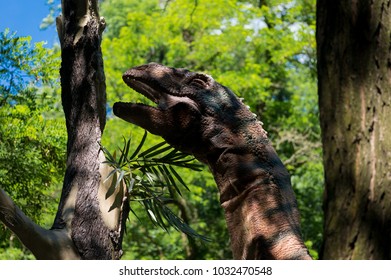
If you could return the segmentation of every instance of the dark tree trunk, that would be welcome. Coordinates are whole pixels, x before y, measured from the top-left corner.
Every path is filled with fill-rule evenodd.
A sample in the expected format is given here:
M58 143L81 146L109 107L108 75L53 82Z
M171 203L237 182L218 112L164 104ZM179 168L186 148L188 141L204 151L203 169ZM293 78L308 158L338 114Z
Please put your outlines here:
M391 4L389 0L358 1L334 0L317 0L317 9L318 76L320 116L324 154L325 179L326 183L324 206L325 213L324 230L324 241L321 257L325 259L391 259L391 104Z
M106 120L106 103L105 80L102 55L100 46L102 32L104 28L104 20L99 18L97 6L97 1L86 1L63 0L63 18L58 22L62 53L61 77L62 95L62 102L65 115L68 135L67 154L67 166L60 205L53 227L55 229L71 226L71 237L82 259L118 259L121 255L121 242L123 230L122 223L122 218L115 222L119 226L111 227L104 219L101 207L101 198L98 192L101 180L100 167L103 158L99 144ZM64 207L71 195L75 207L71 217L65 217ZM71 220L70 224L66 225L66 219Z

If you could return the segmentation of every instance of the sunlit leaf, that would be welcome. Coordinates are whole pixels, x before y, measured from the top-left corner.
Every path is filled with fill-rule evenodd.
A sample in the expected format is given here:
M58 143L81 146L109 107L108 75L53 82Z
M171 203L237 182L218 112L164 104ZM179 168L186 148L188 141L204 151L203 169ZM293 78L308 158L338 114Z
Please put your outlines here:
M155 215L154 214L152 210L149 209L147 210L149 215L153 221L157 223L158 222Z
M179 182L189 191L190 191L183 179L181 177L172 166L169 166L169 170L170 169L172 173Z
M143 152L139 154L139 156L140 158L145 157L149 157L149 154L155 151L161 147L166 144L166 142L162 142L158 144L157 144Z
M148 134L146 130L145 129L142 139L132 155L130 156L129 160L131 160L138 155L138 154L142 148L144 144L147 137L147 133Z

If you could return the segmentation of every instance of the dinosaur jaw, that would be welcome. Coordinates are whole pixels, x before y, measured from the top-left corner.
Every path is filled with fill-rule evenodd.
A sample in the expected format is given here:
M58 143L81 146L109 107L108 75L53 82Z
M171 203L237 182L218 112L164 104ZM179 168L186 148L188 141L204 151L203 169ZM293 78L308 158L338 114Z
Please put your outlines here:
M146 83L141 80L134 78L133 77L128 75L124 75L123 78L126 84L137 92L143 95L155 103L158 104L160 99L164 94L150 85Z
M176 90L174 95L170 93L175 90L171 89L164 88L152 79L153 80L145 80L137 75L136 69L129 69L123 76L123 80L128 86L149 99L155 103L159 109L167 109L179 103L185 103L189 105L194 108L198 109L196 102L187 96L181 96ZM142 106L147 106L146 104Z

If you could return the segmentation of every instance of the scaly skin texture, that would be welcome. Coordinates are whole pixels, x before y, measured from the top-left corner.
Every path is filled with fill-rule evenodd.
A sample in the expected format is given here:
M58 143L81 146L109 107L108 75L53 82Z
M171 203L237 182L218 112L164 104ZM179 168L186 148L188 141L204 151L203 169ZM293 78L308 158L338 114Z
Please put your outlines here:
M119 102L115 103L113 109L116 116L142 127L154 134L162 136L166 141L180 150L193 155L199 160L209 165L220 191L220 200L223 207L230 236L234 259L311 259L301 238L299 214L289 175L270 143L261 123L249 109L232 91L216 82L208 75L191 72L185 69L172 68L153 63L129 69L123 76L125 83L157 104L157 108L141 104Z

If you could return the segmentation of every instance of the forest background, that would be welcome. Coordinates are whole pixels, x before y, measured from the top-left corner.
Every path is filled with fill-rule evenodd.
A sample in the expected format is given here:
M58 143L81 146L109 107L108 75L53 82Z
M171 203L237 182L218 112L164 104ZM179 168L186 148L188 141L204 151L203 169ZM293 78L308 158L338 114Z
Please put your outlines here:
M247 1L219 0L215 1L189 0L164 1L150 0L102 0L100 4L100 14L105 17L107 24L102 43L107 91L107 123L101 144L112 152L123 145L123 138L131 138L134 149L141 140L144 131L115 117L111 110L112 104L118 100L149 102L125 86L121 77L123 72L130 67L152 61L175 67L182 67L207 73L242 97L262 121L277 152L290 172L301 215L303 237L313 257L317 258L322 242L322 194L324 185L317 97L315 29L315 0L290 0ZM65 122L61 104L59 79L60 49L58 45L48 48L43 43L31 44L29 37L19 37L10 30L0 30L0 186L7 191L21 209L38 224L49 228L57 209L65 168L66 138ZM166 231L154 225L138 201L133 201L123 245L125 254L122 259L231 259L228 235L214 179L205 166L202 171L178 170L191 191L184 190L170 208L190 224L198 233L208 237L210 242L193 239L173 229ZM33 257L4 225L0 223L0 259L29 259ZM59 10L58 1L48 0L48 16L42 20L42 28L51 27ZM149 134L146 145L151 146L162 140Z

